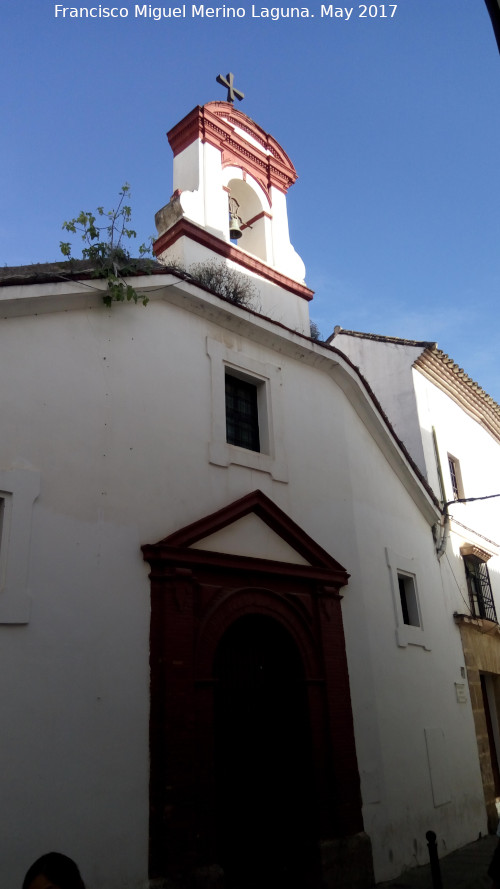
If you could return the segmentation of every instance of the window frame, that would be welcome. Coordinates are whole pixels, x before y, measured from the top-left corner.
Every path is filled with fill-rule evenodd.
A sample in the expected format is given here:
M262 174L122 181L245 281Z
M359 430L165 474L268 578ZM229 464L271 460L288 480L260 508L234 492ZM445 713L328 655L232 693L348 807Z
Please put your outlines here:
M417 578L419 573L419 568L417 560L402 556L390 548L385 547L386 563L389 571L395 618L395 634L398 647L405 648L409 645L418 646L431 651L431 643L425 620L424 611ZM419 623L410 624L405 621L399 583L400 578L411 582L414 599L411 610L414 617L418 617Z
M405 626L416 627L421 627L421 620L416 587L416 580L415 575L397 569L397 576L403 620Z
M447 454L448 462L448 468L450 479L452 493L454 501L464 499L464 492L461 469L460 462L456 457L449 453Z
M477 618L488 620L498 623L490 576L487 565L487 559L482 558L479 554L472 552L462 553L463 561L470 606L472 615ZM475 593L473 588L477 583L480 588ZM476 571L476 569L482 566L482 571ZM477 611L475 606L477 602Z
M209 444L209 460L212 464L224 467L238 465L270 474L277 481L288 482L288 472L285 458L282 407L282 368L277 365L258 361L207 336L206 347L211 369L211 434ZM257 389L258 417L260 440L260 452L226 442L226 411L225 382L226 372L231 376L238 377L255 385Z
M225 402L226 424L226 439L227 443L259 453L266 451L262 446L260 428L260 419L261 407L259 403L259 390L262 384L253 378L237 373L226 367L225 372ZM229 416L228 397L231 393L235 401L239 401L239 407L235 407L233 423L235 430L234 440L230 439L229 426ZM245 388L251 397L246 399L249 409L247 418L242 417L241 402ZM232 381L233 392L228 394L228 381ZM238 382L244 391L240 394L235 391ZM245 444L244 439L248 436L249 443Z

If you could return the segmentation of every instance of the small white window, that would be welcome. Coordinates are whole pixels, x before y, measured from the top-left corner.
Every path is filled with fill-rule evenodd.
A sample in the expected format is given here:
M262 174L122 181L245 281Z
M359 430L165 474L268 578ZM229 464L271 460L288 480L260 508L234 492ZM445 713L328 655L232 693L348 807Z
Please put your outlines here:
M453 499L458 500L464 498L464 492L460 464L458 459L450 454L448 454L448 461Z
M429 634L425 622L421 599L418 586L418 566L415 559L410 559L401 555L386 547L386 560L389 572L395 616L396 629L396 640L399 647L405 647L409 645L421 646L427 650L431 649Z
M406 625L420 627L420 620L416 590L415 579L413 575L406 574L398 571L397 575L403 620Z

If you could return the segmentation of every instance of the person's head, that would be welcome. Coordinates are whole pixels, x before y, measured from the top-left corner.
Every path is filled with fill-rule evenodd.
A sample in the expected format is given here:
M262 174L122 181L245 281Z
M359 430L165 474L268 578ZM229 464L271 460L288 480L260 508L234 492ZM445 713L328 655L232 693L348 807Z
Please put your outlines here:
M85 889L78 867L74 861L61 853L52 852L44 855L35 861L26 874L21 889Z

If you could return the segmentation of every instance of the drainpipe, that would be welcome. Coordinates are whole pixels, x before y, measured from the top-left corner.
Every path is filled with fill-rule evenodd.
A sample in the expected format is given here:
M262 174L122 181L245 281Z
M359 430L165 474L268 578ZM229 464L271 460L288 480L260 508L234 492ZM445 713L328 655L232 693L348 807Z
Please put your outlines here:
M451 520L448 509L449 502L445 502L445 490L441 462L439 452L435 427L433 425L432 430L432 437L438 477L440 491L443 504L443 516L444 520L441 524L442 532L442 536L440 542L436 546L437 557L439 561L445 552L447 543L449 537Z
M443 508L443 514L444 520L442 524L442 536L439 543L436 547L436 553L439 561L445 553L446 547L450 532L451 519L448 508L449 503L445 501Z

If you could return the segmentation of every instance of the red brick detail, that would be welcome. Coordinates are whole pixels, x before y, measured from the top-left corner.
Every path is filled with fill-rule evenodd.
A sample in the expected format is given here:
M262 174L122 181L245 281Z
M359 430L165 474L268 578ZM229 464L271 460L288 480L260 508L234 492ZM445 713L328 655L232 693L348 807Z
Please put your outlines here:
M331 826L339 828L340 824L350 824L352 833L362 832L363 826L359 795L352 793L352 788L359 784L359 776L351 729L352 711L347 663L345 653L345 643L341 607L341 596L330 596L322 598L320 603L322 615L320 622L321 648L323 652L324 664L326 709L328 722L327 729L327 743L332 746L337 762L342 762L342 769L337 771L335 777L336 786L325 787L324 806L328 805L327 793L336 792L343 798L342 821Z
M313 298L314 292L302 284L278 272L268 265L208 232L185 218L181 218L159 238L153 243L153 253L158 257L181 237L188 237L192 240L203 245L213 252L242 266L288 291L309 301Z
M221 162L223 166L231 165L243 170L257 180L268 196L271 186L285 193L298 177L290 159L278 142L247 116L226 102L212 102L202 106L198 106L166 134L175 156L198 139L202 142L207 142L221 151ZM255 146L234 129L235 127L252 138L259 147Z
M213 759L214 718L213 705L213 666L218 644L237 618L252 614L265 615L280 623L293 639L303 662L312 738L319 840L354 834L363 829L347 665L339 589L347 582L348 573L263 493L256 491L154 544L143 546L144 557L151 566L151 629L150 633L151 701L150 736L151 766L150 801L150 877L175 878L216 861L214 829L215 783ZM190 549L192 544L252 512L311 563L305 566Z

